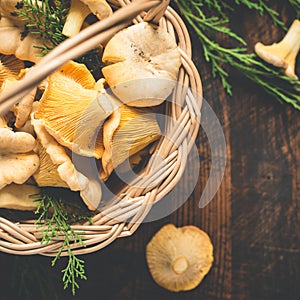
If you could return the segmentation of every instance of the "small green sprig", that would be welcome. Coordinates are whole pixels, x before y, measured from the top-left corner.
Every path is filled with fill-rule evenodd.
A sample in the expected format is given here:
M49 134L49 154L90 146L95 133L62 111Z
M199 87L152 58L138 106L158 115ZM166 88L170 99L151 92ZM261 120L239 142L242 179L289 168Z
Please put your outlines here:
M52 1L24 0L22 2L23 4L20 8L16 10L17 13L24 22L26 22L26 26L28 30L31 34L35 35L43 42L43 46L37 46L41 51L41 53L43 56L67 38L62 34L62 30L64 25L69 8L69 1L65 0Z
M286 76L276 69L265 63L254 53L247 53L247 43L239 36L232 31L228 26L229 21L225 14L225 4L229 7L229 1L219 1L218 6L214 8L217 16L207 17L203 10L203 5L198 2L194 1L175 0L176 3L181 13L194 30L201 42L205 59L211 63L213 77L219 76L223 86L228 94L232 95L232 87L228 80L229 75L228 71L223 68L228 65L240 71L247 77L258 84L269 93L271 94L281 102L285 102L290 104L295 108L300 110L300 87L299 80L293 79ZM216 33L226 35L231 41L234 40L242 45L242 47L236 47L228 48L221 45L216 38ZM278 16L270 10L267 10L266 5L262 6L263 1L259 0L260 6L255 6L255 4L247 0L235 0L236 4L242 3L249 8L253 8L259 10L271 12L274 16ZM212 10L216 2L211 0L211 5L208 10ZM280 21L274 21L276 25L280 25ZM222 14L218 11L223 7Z
M269 0L260 0L252 2L253 1L247 0L234 0L235 4L238 5L243 5L251 9L257 10L260 14L260 15L267 14L269 15L275 25L279 26L284 29L287 29L284 23L279 17L279 13L273 9L268 6L266 2Z
M288 0L288 1L294 9L295 10L297 14L297 17L299 20L300 16L300 0Z
M74 296L79 286L76 279L86 280L87 278L84 266L84 261L73 254L72 247L73 244L79 244L83 247L86 246L79 233L72 229L71 224L85 220L91 220L89 215L80 215L68 212L64 209L64 205L61 199L57 199L52 196L42 193L34 196L34 200L39 202L38 206L35 213L39 215L39 216L35 223L38 225L38 230L42 235L40 242L47 245L55 240L55 238L63 237L63 241L58 251L51 264L54 266L59 258L60 258L63 251L67 251L68 255L68 262L66 267L62 271L63 275L62 280L65 290L70 286Z

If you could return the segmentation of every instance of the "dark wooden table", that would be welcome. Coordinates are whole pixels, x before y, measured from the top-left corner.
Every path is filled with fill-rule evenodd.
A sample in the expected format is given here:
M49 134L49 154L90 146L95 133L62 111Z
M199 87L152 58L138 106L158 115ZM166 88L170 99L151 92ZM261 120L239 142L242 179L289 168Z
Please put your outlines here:
M256 300L269 299L299 299L300 277L300 171L299 167L300 155L299 112L288 105L281 104L256 85L233 70L230 70L230 80L233 86L233 96L227 95L218 80L212 77L210 66L204 60L199 42L191 30L194 49L194 59L202 78L205 98L215 112L222 125L226 140L227 162L224 178L220 188L210 203L201 209L197 206L208 177L210 164L210 148L203 130L198 134L197 145L201 162L201 168L196 187L187 201L179 208L168 216L153 222L142 224L136 233L130 238L119 239L103 250L85 257L88 280L80 283L80 288L74 298L69 291L63 291L59 272L67 260L61 259L56 267L50 267L50 258L40 257L18 257L0 253L0 299L105 299L131 300L150 299L182 299L186 300L197 299L209 300L226 299ZM149 274L145 259L145 246L157 230L167 223L172 223L178 226L192 224L200 227L210 235L214 246L214 263L212 269L201 284L194 290L182 293L171 293L156 285ZM250 51L256 41L263 40L268 43L280 40L284 33L274 26L268 17L261 17L256 12L242 11L233 13L232 28L247 40ZM273 0L268 2L278 9L286 24L290 25L296 14L282 1ZM180 199L189 185L190 179L186 174L178 187L172 194L174 201Z

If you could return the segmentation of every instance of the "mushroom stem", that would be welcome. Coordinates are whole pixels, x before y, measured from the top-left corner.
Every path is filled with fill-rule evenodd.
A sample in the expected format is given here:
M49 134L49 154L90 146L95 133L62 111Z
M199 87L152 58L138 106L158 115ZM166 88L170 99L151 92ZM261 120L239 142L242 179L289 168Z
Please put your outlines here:
M295 66L296 58L300 49L300 21L295 19L284 38L278 43L274 43L271 45L265 45L259 42L255 46L255 51L257 55L267 62L277 67L284 68L286 76L293 78L298 78L295 72Z
M91 12L88 6L83 3L79 0L71 0L69 11L62 32L62 34L68 37L71 37L75 35L80 31L85 19Z
M94 15L96 15L99 20L100 20L109 16L112 14L112 10L109 4L104 0L80 0L85 4L86 4Z
M184 256L178 256L172 263L172 268L175 273L179 275L179 274L183 274L188 268L189 267L189 263L186 257Z

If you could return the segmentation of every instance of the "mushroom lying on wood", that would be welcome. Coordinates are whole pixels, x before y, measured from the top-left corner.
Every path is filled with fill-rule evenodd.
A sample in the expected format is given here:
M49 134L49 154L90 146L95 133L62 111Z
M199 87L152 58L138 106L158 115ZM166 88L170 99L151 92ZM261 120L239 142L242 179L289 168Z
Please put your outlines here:
M286 76L297 79L298 78L295 72L295 68L296 58L299 52L300 48L300 21L295 19L284 38L278 43L274 43L271 45L265 45L259 42L255 44L255 51L257 55L267 62L277 67L284 68Z
M146 254L147 263L151 274L156 283L164 288L175 292L191 290L198 285L209 271L212 265L213 259L213 246L208 235L197 227L193 226L186 226L178 228L171 224L167 224L158 231L147 245Z

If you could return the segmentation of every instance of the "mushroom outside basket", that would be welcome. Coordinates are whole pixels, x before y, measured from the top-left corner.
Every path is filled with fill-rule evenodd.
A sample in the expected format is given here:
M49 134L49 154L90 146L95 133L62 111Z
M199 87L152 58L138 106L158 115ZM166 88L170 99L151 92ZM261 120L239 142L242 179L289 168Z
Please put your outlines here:
M168 5L170 1L160 0L137 0L132 2L128 0L108 1L115 11L111 16L94 24L58 46L39 61L35 72L27 74L12 90L0 97L0 112L7 111L9 107L16 103L21 96L27 94L41 81L69 60L75 58L91 49L97 45L108 40L117 32L133 24L144 21L153 23L163 27L176 39L181 56L181 66L178 73L177 84L170 97L173 100L164 102L166 115L166 126L167 137L163 136L156 142L149 161L144 169L136 180L129 184L94 216L91 223L71 225L74 231L79 232L85 242L85 247L77 243L72 244L73 254L85 254L97 251L113 242L117 238L131 236L146 217L152 206L170 192L179 181L185 168L188 155L198 133L200 122L200 112L202 100L202 89L200 77L191 59L191 44L188 32L183 21L175 11ZM62 244L63 236L60 236L49 244L42 244L35 220L30 220L15 222L0 217L0 250L7 253L22 255L40 254L54 257ZM63 251L61 255L68 255L68 251Z

